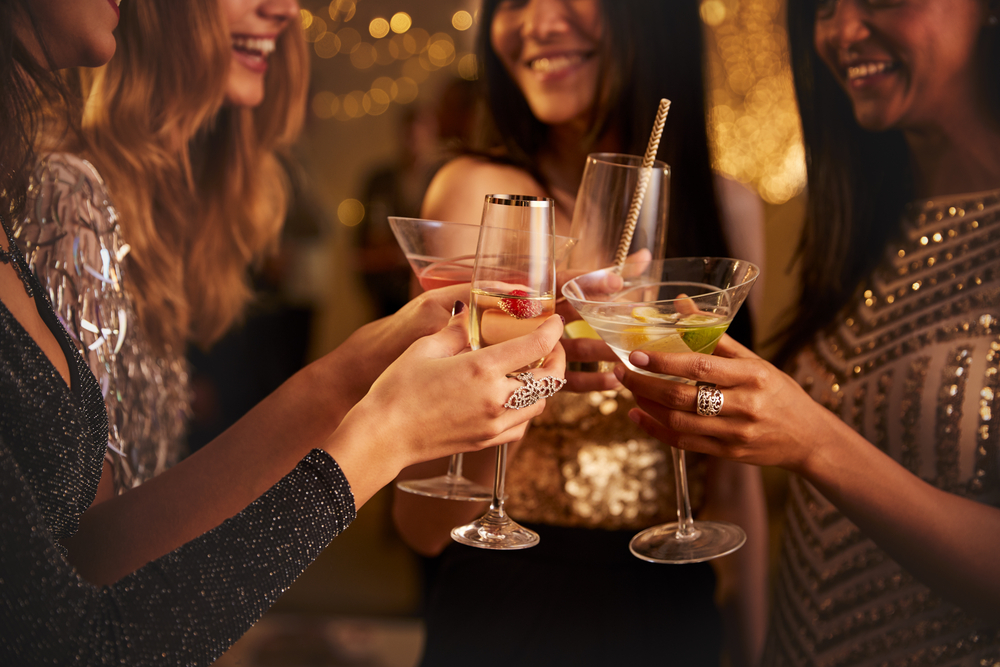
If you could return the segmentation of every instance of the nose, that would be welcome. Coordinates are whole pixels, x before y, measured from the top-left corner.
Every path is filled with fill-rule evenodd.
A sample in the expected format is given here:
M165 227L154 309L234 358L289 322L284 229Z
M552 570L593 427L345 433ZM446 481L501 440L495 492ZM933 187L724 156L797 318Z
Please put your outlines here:
M285 21L290 20L300 12L300 6L298 0L265 0L260 6L258 10L259 14L268 19Z
M822 35L822 40L828 43L839 51L849 51L858 43L870 37L870 29L868 23L868 13L858 0L837 0L835 4L831 15L816 20L817 39Z
M565 0L529 0L525 8L525 13L523 17L523 31L525 35L530 35L538 39L544 39L555 34L566 31L569 27L568 10Z

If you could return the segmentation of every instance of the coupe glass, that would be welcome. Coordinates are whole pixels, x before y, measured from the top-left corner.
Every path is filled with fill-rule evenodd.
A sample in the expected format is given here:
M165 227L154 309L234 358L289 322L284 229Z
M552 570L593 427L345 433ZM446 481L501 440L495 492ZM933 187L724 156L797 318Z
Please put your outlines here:
M480 225L398 217L389 217L390 226L419 283L424 290L471 282L480 229ZM454 500L475 501L487 501L492 497L490 489L462 476L463 454L456 454L450 457L446 474L430 478L397 482L397 487L404 491L424 496Z
M555 312L554 203L552 199L515 195L488 195L486 199L473 276L470 315L470 342L473 349L479 349L530 333ZM502 550L521 549L537 545L540 537L536 533L517 524L504 512L504 490L508 443L497 446L495 481L490 506L485 515L469 524L452 529L451 537L458 542L480 548ZM514 376L542 365L542 359L515 372Z
M657 374L632 366L628 359L631 351L712 353L745 299L759 273L758 267L746 261L726 258L678 258L674 259L629 263L620 269L614 267L585 274L566 282L561 292L629 368L643 374L691 384L690 380ZM676 484L678 521L650 528L637 534L630 542L630 550L635 556L648 561L664 563L694 563L726 555L742 546L747 537L740 527L725 522L693 520L688 492L684 451L672 448Z

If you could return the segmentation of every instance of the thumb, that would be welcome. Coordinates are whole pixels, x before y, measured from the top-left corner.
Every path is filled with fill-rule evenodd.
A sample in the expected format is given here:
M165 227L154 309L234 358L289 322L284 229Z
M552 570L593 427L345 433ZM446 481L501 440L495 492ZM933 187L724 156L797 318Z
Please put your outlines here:
M469 348L468 317L468 309L463 301L456 301L452 310L453 315L446 326L439 331L423 339L429 347L429 356L437 358L443 358L456 355Z

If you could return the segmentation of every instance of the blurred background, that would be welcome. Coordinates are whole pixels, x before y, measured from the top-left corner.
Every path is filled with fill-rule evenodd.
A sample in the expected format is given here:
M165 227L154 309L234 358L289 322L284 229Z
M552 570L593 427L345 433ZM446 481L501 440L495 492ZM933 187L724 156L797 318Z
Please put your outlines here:
M192 449L212 439L306 362L333 349L361 324L395 311L408 297L409 269L388 228L386 215L417 215L425 187L449 152L476 129L474 40L478 29L478 0L301 0L303 28L313 53L309 111L305 131L289 168L297 192L282 248L256 275L260 296L250 317L208 354L193 350L196 419L190 437ZM768 339L794 295L797 275L791 263L804 211L805 164L792 86L781 0L702 0L700 7L706 38L711 140L716 168L755 189L766 204L767 254L763 306L756 315L758 347L766 355ZM299 580L266 617L217 664L237 665L413 667L421 652L420 561L397 539L389 517L390 490L385 490L362 508L356 521ZM783 505L784 476L776 470L764 470L770 508ZM772 511L774 539L781 533L780 516ZM246 358L261 360L247 369ZM482 592L489 594L485 572Z

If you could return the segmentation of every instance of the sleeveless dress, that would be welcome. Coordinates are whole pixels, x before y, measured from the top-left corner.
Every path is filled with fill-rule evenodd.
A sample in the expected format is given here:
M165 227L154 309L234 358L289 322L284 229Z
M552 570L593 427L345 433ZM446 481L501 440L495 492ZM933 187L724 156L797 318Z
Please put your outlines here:
M646 434L626 416L635 403L629 391L624 390L581 394L562 392L547 400L546 411L533 421L517 453L508 463L506 509L514 519L540 533L540 545L523 551L497 552L450 544L437 559L429 559L425 618L428 631L423 663L427 667L459 665L587 666L638 665L718 666L724 641L720 616L714 601L715 575L710 563L679 565L652 564L635 558L628 549L629 540L640 530L677 519L670 448ZM703 502L707 459L689 453L687 460L692 507L696 515ZM734 321L730 332L746 344L752 339L749 314L744 308ZM497 640L487 639L488 621L497 624Z
M816 399L915 475L940 489L1000 508L999 430L992 421L1000 377L1000 190L911 204L905 213L902 240L888 249L885 258L838 321L798 357L794 377ZM934 594L881 550L809 484L793 476L765 665L900 667L914 665L993 667L1000 663L1000 628L987 626Z
M78 532L79 518L95 499L107 442L107 420L100 386L58 320L40 284L31 276L38 312L59 343L70 367L71 383L68 387L52 363L4 304L0 305L0 488L0 665L209 665L254 624L316 556L355 516L355 502L348 483L336 462L322 450L313 450L287 475L244 510L212 530L108 586L97 587L80 578L59 541Z
M27 215L14 227L14 235L30 266L44 287L60 319L100 384L108 415L107 459L112 463L116 493L123 493L171 467L184 453L184 437L190 410L187 363L183 349L154 350L138 322L129 289L129 246L121 236L118 215L102 178L90 162L67 152L47 155L36 168L30 185Z

